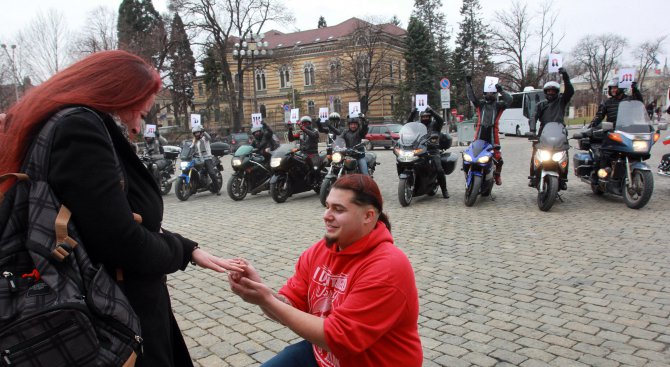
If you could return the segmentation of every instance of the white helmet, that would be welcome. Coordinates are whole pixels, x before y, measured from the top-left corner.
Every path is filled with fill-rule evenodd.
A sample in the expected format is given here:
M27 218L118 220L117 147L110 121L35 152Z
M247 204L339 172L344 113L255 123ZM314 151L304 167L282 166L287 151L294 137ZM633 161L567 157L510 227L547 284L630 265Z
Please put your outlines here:
M328 117L329 120L333 120L338 121L341 119L340 114L336 112L332 112Z
M191 133L201 132L205 131L201 124L197 124L193 126L191 131L193 132Z

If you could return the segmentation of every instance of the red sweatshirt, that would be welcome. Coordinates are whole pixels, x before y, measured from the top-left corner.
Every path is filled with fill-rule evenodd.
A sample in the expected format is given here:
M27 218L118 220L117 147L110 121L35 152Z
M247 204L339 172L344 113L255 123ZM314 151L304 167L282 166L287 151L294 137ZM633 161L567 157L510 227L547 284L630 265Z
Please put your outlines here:
M367 235L341 251L337 251L337 246L326 247L324 239L318 242L303 253L296 264L295 273L279 292L290 300L294 307L325 319L324 326L326 341L332 353L327 352L317 346L313 347L316 360L321 367L364 367L368 366L419 367L422 363L422 349L418 331L418 296L413 269L406 255L394 245L391 234L383 223L378 222L375 228Z

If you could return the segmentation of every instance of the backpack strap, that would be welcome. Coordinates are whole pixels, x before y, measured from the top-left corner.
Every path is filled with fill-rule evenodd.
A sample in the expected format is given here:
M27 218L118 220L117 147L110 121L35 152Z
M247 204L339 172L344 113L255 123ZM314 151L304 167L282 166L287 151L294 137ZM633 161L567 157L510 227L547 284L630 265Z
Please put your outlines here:
M7 174L0 175L0 185L6 181L13 178L17 180L18 181L25 181L30 179L30 178L27 174L21 173L5 173ZM4 194L1 190L0 193L0 202L1 204L4 199Z
M61 205L55 221L56 242L56 246L52 253L52 257L61 262L74 251L73 250L77 247L78 243L68 235L68 231L67 227L71 216L71 213L69 209L63 205Z

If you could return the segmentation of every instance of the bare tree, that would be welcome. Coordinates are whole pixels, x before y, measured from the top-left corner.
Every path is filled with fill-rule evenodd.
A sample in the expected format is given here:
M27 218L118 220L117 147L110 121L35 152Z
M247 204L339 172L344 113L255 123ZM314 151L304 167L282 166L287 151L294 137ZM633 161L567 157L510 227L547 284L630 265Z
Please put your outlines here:
M668 36L664 35L659 37L654 40L644 42L636 48L633 54L639 61L639 66L638 73L639 71L638 81L641 91L644 91L644 82L648 72L652 65L656 65L659 64L658 58L662 52L663 45Z
M45 12L39 12L33 20L27 27L19 33L19 45L24 45L23 52L25 65L33 80L40 82L44 81L67 65L72 61L68 52L69 47L68 42L70 36L67 24L62 13L57 10L52 8Z
M532 86L541 85L547 74L546 58L548 53L556 50L564 35L557 36L554 32L555 25L558 15L552 11L550 2L543 3L538 16L531 13L526 3L522 3L518 0L513 0L511 9L496 12L496 25L493 30L492 41L492 52L501 59L501 74L510 84L518 90L522 90L525 86Z
M106 50L113 50L118 48L117 27L117 13L114 9L104 6L99 6L88 13L85 25L77 35L74 42L72 51L76 57L79 57L99 51Z
M253 34L261 33L266 22L287 23L293 21L293 17L278 0L171 0L170 7L180 12L183 16L185 26L189 31L198 32L203 36L200 43L194 43L202 46L211 45L217 53L217 59L221 66L223 90L233 116L233 127L236 132L241 128L241 122L244 114L243 109L244 72L239 72L233 77L230 63L228 59L231 54L235 43L242 39L248 38ZM244 60L239 57L236 61L238 71L243 69ZM236 80L240 87L236 92L235 86Z
M597 35L599 36L588 35L581 39L575 47L572 54L576 62L584 67L587 71L585 78L589 83L595 101L600 102L603 97L603 90L606 84L611 71L615 68L626 44L627 40L620 36L612 34Z

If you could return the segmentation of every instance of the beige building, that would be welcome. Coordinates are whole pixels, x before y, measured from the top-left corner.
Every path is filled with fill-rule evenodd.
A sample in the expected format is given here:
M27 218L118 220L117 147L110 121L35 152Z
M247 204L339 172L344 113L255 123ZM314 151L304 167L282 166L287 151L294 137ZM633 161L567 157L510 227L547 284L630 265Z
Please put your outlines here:
M288 110L295 107L300 109L300 116L307 115L318 118L319 108L328 107L330 112L339 112L344 118L348 113L349 102L361 102L365 111L365 99L358 96L369 95L367 115L373 121L392 120L393 108L404 66L404 38L407 31L392 24L373 25L355 17L334 26L286 34L275 30L265 33L259 43L266 50L266 55L258 54L251 58L247 48L243 63L243 114L241 126L248 129L251 124L251 113L261 113L266 121L274 126L285 123L288 119ZM204 112L206 123L210 129L220 129L223 133L232 132L232 115L226 102L221 103L217 112L215 108L206 109L207 91L201 75L194 82L195 112ZM229 59L232 74L236 75L237 59L231 54Z

